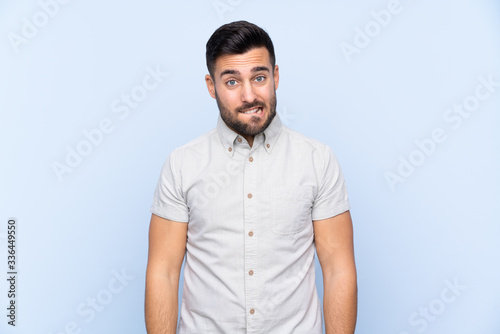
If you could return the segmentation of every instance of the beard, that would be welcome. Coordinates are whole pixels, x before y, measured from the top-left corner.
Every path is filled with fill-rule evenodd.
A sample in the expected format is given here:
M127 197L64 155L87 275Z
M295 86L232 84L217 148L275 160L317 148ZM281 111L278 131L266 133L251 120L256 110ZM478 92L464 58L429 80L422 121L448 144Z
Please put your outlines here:
M222 119L230 128L241 135L255 136L256 135L263 132L270 124L276 115L276 104L277 106L276 92L274 92L269 105L256 100L251 103L246 103L238 108L233 112L226 107L220 100L215 90L216 100L220 113ZM255 107L261 107L263 112L267 109L269 112L263 123L260 125L261 117L257 116L252 116L249 121L245 123L237 119L238 114L241 111L250 109Z

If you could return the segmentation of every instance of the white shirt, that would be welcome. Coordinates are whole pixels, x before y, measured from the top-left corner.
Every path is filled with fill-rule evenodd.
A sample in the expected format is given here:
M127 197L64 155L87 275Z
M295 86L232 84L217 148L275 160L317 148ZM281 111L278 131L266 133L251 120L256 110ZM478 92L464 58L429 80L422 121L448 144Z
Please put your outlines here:
M278 114L264 132L255 136L253 146L227 126L219 116L217 128L173 151L164 164L155 193L151 212L163 218L188 224L183 294L178 333L229 333L269 333L284 334L293 333L322 334L321 310L315 284L313 220L327 219L350 209L342 172L332 150L326 145L302 135L282 125Z

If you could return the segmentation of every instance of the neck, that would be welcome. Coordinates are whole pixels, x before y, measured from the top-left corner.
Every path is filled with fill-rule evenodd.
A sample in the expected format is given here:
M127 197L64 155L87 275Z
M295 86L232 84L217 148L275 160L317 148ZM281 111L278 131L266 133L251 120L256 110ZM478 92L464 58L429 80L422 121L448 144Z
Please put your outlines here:
M251 147L252 147L254 138L254 135L242 135L247 141L250 146Z
M240 135L245 138L250 146L251 147L252 147L255 135L249 135L243 134L237 131L232 127L224 121L227 126L232 130Z

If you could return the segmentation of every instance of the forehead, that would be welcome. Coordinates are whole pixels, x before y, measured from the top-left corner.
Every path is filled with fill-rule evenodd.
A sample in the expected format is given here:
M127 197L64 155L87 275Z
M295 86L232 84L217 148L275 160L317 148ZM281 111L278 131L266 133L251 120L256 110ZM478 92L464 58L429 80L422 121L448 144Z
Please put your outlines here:
M228 70L237 70L240 72L250 71L252 68L260 66L265 66L272 70L268 50L264 47L260 47L249 50L245 53L241 54L223 55L217 58L215 65L215 73L217 74L223 71Z

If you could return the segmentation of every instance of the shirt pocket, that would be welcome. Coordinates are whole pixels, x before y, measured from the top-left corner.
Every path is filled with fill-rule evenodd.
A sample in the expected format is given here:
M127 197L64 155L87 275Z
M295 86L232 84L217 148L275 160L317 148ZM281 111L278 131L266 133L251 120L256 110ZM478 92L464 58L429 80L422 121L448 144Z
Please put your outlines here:
M272 206L273 218L272 231L279 235L286 235L295 234L301 232L308 224L312 224L311 213L314 198L313 197L313 188L310 186L296 186L294 187L277 187L272 189Z

